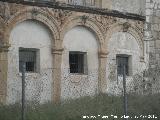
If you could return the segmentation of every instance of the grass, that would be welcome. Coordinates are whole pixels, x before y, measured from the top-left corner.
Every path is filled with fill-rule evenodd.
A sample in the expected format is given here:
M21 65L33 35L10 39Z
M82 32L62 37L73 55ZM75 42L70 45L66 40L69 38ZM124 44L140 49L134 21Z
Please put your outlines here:
M85 97L74 100L69 100L59 105L51 104L53 103L48 103L41 105L36 105L38 106L32 105L28 105L26 109L26 116L25 114L26 119L24 120L82 120L83 115L91 117L91 116L95 116L98 118L94 120L102 120L102 116L106 115L110 116L107 120L123 120L119 117L123 115L123 98L121 97L110 96L104 95L96 95L98 96L90 97ZM131 116L149 115L153 115L157 116L160 120L160 95L141 96L129 95L128 98L128 115ZM14 105L6 106L1 106L0 109L0 120L21 120L21 107L18 103ZM112 119L114 118L110 115L117 115L119 119ZM139 118L135 120L153 120L151 119L146 119ZM99 118L98 115L102 115ZM93 120L93 117L92 119L89 120Z

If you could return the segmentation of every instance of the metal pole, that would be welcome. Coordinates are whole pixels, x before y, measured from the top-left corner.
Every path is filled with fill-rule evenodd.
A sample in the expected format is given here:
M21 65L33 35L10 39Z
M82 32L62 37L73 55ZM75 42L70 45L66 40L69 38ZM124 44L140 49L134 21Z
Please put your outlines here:
M127 116L127 110L128 112L127 107L127 100L126 87L126 74L125 65L123 65L123 86L124 100L124 115ZM124 118L124 120L127 120L127 118Z
M25 62L23 62L22 69L22 120L25 120L25 71L26 65L25 67Z

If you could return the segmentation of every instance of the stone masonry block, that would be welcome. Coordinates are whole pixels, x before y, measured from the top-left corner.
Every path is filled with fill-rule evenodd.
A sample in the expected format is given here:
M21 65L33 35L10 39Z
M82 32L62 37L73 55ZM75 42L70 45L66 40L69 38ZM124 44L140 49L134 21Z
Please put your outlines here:
M152 17L150 16L146 16L146 21L147 23L151 23L152 21Z
M150 47L154 46L155 42L154 41L150 41L149 44Z
M151 31L145 31L144 33L145 37L150 37L152 35Z
M159 16L160 18L160 10L157 10L156 12L156 16Z
M152 32L154 38L157 39L159 38L159 32L155 31Z
M159 31L159 24L154 24L151 26L151 30L154 31Z
M150 31L151 29L151 24L145 24L145 30L146 30Z
M154 9L157 9L158 8L158 4L156 3L151 3L154 5Z
M159 17L155 17L153 18L154 22L155 23L160 23L160 18Z
M154 6L154 4L152 3L146 3L146 8L153 8Z
M160 40L156 40L156 48L160 48Z
M160 9L160 4L158 4L157 9Z
M146 2L150 3L151 1L150 0L146 0Z
M151 9L147 9L146 11L146 15L152 15L153 14L153 10ZM159 14L158 13L158 15L159 15Z

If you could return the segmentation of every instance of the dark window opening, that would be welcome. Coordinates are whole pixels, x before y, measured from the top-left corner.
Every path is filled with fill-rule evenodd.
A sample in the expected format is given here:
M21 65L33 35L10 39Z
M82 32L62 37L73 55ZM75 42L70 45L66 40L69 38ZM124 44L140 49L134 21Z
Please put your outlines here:
M95 0L68 0L68 4L76 5L85 6L89 6L87 7L91 6L95 6Z
M86 53L84 52L69 52L69 61L70 69L70 73L86 73L87 64L86 63Z
M121 55L123 56L118 56L116 57L117 63L117 74L119 75L123 75L123 72L125 66L125 73L128 77L129 73L129 56L125 56Z
M25 71L28 72L37 72L37 50L36 49L28 48L19 48L19 71L22 72L23 66L24 63L26 68Z

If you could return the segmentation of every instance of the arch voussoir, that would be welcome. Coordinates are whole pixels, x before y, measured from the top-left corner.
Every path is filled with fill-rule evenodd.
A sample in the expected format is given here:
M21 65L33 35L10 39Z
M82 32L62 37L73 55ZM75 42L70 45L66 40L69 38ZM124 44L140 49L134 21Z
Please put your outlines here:
M46 11L33 8L27 8L27 10L20 11L18 12L13 16L6 22L6 26L5 31L6 31L5 38L6 42L9 43L9 38L11 31L14 27L15 26L19 23L20 23L26 20L36 20L42 23L50 30L52 37L52 42L54 45L55 41L55 40L59 40L60 39L59 34L59 30L58 23L52 16L48 17L49 16L47 12Z

